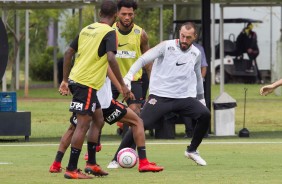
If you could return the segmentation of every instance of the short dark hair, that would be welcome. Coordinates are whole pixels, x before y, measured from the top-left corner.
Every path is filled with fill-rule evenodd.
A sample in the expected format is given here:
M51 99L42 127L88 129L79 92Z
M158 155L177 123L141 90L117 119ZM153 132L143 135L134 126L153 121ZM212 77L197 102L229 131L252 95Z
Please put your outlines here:
M117 12L117 6L116 2L115 2L112 0L104 0L101 5L101 11L100 9L101 17L110 17L114 16Z
M134 0L118 0L118 5L117 3L118 9L119 10L123 7L129 8L133 8L133 10L136 10L138 7L137 2Z
M182 24L180 30L183 26L184 27L188 30L193 28L195 33L193 34L197 35L197 27L195 23L191 22L187 22Z

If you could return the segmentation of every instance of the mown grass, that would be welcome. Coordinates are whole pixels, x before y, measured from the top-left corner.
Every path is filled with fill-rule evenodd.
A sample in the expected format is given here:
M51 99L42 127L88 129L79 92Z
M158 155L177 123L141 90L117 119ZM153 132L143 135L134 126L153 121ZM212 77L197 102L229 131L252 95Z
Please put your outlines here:
M111 159L118 142L105 141L102 151L97 154L98 163L110 173L108 177L96 178L92 180L71 181L63 178L63 173L57 174L52 174L48 172L49 167L53 160L57 149L57 145L39 144L10 144L0 145L0 159L1 163L8 163L0 165L0 177L1 183L9 184L20 183L26 183L30 184L45 183L109 183L126 184L134 183L138 184L149 183L155 183L166 184L175 183L184 184L189 183L202 184L207 183L216 184L220 183L233 184L259 183L260 184L268 183L275 184L281 183L282 162L280 162L282 149L281 143L244 143L224 144L209 140L205 140L200 148L201 155L208 162L208 166L204 167L198 166L193 162L182 156L186 146L185 141L174 141L176 140L164 141L168 144L158 144L159 141L149 140L147 146L147 156L152 160L165 167L165 171L158 173L138 173L137 168L112 170L106 169L106 166ZM68 163L69 149L63 161L64 166ZM78 167L83 168L85 164L84 160L80 159ZM86 151L86 146L84 146L82 151Z
M63 97L59 95L56 88L36 89L29 89L29 98L24 98L24 90L17 91L18 103L18 110L27 111L31 111L32 127L30 142L24 142L24 137L1 137L0 148L0 183L8 184L19 183L71 183L75 182L84 183L94 182L95 183L117 183L115 184L136 183L206 183L242 184L249 183L281 183L282 179L281 173L282 171L281 155L282 151L282 124L280 112L282 108L281 96L270 95L266 97L259 96L258 92L260 85L230 84L225 86L225 91L237 101L235 120L236 134L243 127L244 97L244 88L248 88L247 94L246 115L246 126L251 133L249 138L240 138L237 136L228 136L220 137L211 135L210 137L205 139L199 148L201 155L207 162L208 166L204 167L196 166L191 160L187 160L183 155L185 149L191 139L184 139L184 125L176 125L177 137L172 140L157 140L147 134L147 156L152 160L165 167L165 171L160 173L138 173L136 168L130 169L106 170L110 172L109 177L99 178L95 178L90 181L72 181L64 179L62 174L51 174L47 171L54 158L60 138L67 128L69 124L69 115L68 108L71 97ZM101 152L97 154L98 162L104 169L111 159L119 143L121 138L116 135L116 125L110 126L106 124L103 130L102 142L103 148ZM219 85L212 86L212 102L219 94ZM64 161L62 166L66 166L69 156L69 150L67 150ZM85 162L80 158L79 167L83 169ZM10 139L17 139L19 142L11 142ZM84 145L82 152L86 152L86 146Z
M280 110L282 109L281 96L275 96L274 94L264 97L259 95L259 89L262 85L252 84L229 84L225 86L225 92L226 92L237 101L237 106L235 109L235 132L238 133L243 128L244 116L244 108L245 88L248 88L247 93L245 115L245 125L250 131L252 137L260 137L258 136L267 137L271 136L274 137L279 136L279 133L282 132L282 116L280 116ZM24 98L24 91L22 90L17 91L18 103L18 110L32 112L32 134L31 138L37 139L44 138L59 138L68 125L70 112L68 112L68 108L71 97L61 96L59 94L57 88L41 88L39 89L30 89L28 98ZM116 135L116 125L110 126L106 124L103 130L103 135ZM211 101L213 102L216 97L219 96L219 85L212 85ZM176 131L179 137L182 137L184 133L184 125L176 125ZM212 117L211 122L212 128L211 132L213 133L214 117L213 107L212 109Z

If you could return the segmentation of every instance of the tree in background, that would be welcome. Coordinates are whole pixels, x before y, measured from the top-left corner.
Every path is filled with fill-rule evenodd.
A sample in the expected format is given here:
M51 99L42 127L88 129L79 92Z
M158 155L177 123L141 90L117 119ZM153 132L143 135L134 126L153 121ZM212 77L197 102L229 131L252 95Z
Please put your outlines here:
M150 47L155 46L160 41L159 38L159 31L160 19L159 14L160 16L160 10L157 8L142 8L142 7L137 10L135 20L136 24L140 26L145 29L149 37ZM61 27L62 31L61 36L65 39L67 43L70 43L75 37L79 32L79 18L78 11L76 11L72 16L68 16L65 21L65 23L63 27ZM165 39L169 39L169 35L172 31L173 18L172 17L173 13L172 6L168 7L165 7L163 11L163 28L164 32L163 37ZM82 13L82 17L83 23L82 27L86 26L91 23L94 22L94 14L95 16L94 10L95 10L94 6L87 6L83 9Z
M63 26L59 28L62 30L60 36L65 39L67 43L71 42L79 32L79 14L77 9L71 13L66 10L39 9L37 10L29 10L29 17L30 59L30 66L33 80L53 80L53 74L48 71L43 71L47 74L52 76L42 78L41 76L36 76L39 70L52 70L53 59L50 55L50 48L48 48L48 27L51 18L55 21L64 21ZM20 63L24 62L25 47L24 43L25 37L25 10L16 10L20 20L20 35L18 39L16 36L16 29L14 23L15 10L8 10L5 23L6 24L10 49L9 54L8 68L11 69L11 81L10 90L14 91L16 82L16 54L20 49ZM159 25L160 19L159 15L160 11L158 8L144 8L140 7L138 10L135 22L146 30L149 37L149 42L151 47L155 46L159 41ZM168 39L172 29L172 7L168 7L163 9L163 29L164 31L163 38ZM95 5L84 6L82 13L82 27L94 22L95 12ZM23 67L23 64L19 65Z
M47 39L47 34L49 22L50 19L58 20L60 14L63 10L45 10L39 9L41 10L29 10L29 28L30 50L30 64L36 63L40 58L40 54L44 52L47 47L48 37ZM20 57L24 62L24 52L25 46L24 48L25 30L25 10L17 10L17 12L20 22L19 38L17 38L16 33L15 22L14 24L15 11L10 9L7 13L6 20L3 22L6 26L8 36L10 52L9 50L9 56L8 67L12 69L11 76L11 81L10 90L14 91L16 82L16 54L20 49Z
M160 25L160 9L158 8L142 8L144 9L139 8L136 13L135 21L137 25L141 26L147 32L149 39L150 47L157 45L160 41L159 35L160 31L159 27ZM172 6L168 7L163 8L163 29L164 31L163 35L163 39L165 40L169 39L169 35L171 34L173 25L173 13Z
M63 26L59 27L62 31L60 36L65 39L67 43L69 43L74 39L76 35L78 35L80 31L79 24L79 13L78 9L74 10L71 13L68 11L64 13L65 20L64 21ZM82 28L94 22L95 12L95 6L88 5L90 6L85 6L83 10L82 11Z

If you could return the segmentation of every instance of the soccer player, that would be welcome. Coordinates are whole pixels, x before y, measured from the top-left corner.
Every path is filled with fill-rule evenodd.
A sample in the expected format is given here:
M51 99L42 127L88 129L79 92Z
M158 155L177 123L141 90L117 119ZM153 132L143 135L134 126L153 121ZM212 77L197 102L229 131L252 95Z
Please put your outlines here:
M149 162L146 157L145 141L145 137L143 124L141 119L133 111L117 101L112 99L111 83L109 79L110 78L120 92L122 90L120 85L118 81L113 73L109 67L108 69L108 74L109 78L106 78L106 82L101 89L97 92L97 96L101 106L103 113L105 121L110 125L118 121L124 122L129 125L132 129L137 146L137 150L139 157L139 165L138 170L141 172L158 172L163 170L163 168ZM70 141L72 137L76 127L77 121L75 113L73 115L70 119L71 125L61 139L58 151L55 160L51 166L49 171L53 173L61 172L61 162L63 157L66 150L70 146ZM79 36L77 36L68 49L65 53L64 62L71 63L72 58L77 51L78 45ZM88 151L87 160L93 160L92 156L95 158L96 153L94 150L100 151L101 147L97 144L93 148L88 146ZM85 171L93 174L97 176L103 176L109 174L101 170L100 170L98 164L93 170L89 170L89 168L85 168ZM87 176L82 173L79 174L82 176ZM99 128L96 132L100 132ZM90 153L89 150L92 150Z
M93 155L87 161L85 169L88 172L98 175L107 175L96 162L95 152L100 130L101 130L104 125L104 120L102 110L96 93L102 86L105 82L108 66L110 66L114 74L121 85L122 93L125 98L129 97L130 91L125 85L115 58L116 48L116 31L111 27L116 20L117 6L115 2L110 0L106 0L101 3L100 17L100 21L89 25L82 29L79 35L77 56L73 67L71 69L71 62L64 62L63 80L58 91L63 95L68 95L70 90L73 96L69 110L77 114L77 125L71 140L71 148L69 161L64 177L71 179L89 179L93 178L84 174L77 168L78 161L86 133L88 130L87 142L89 155Z
M134 75L140 68L148 63L153 61L153 65L151 75L149 87L149 96L147 101L144 106L140 116L144 123L145 130L155 128L155 124L160 122L159 120L165 113L174 112L184 116L190 117L197 121L194 131L194 135L189 146L185 152L185 156L193 160L199 165L203 166L207 165L206 161L201 157L197 151L198 148L209 127L210 113L209 109L205 106L204 93L201 71L201 52L192 44L196 37L197 33L196 28L194 23L188 22L181 26L179 39L164 41L148 51L137 60L132 66L124 78L125 84L130 85ZM124 147L128 147L128 143L133 142L132 132L130 129L124 137L117 152Z
M133 63L144 53L149 49L148 37L145 31L140 27L134 23L135 11L138 7L137 3L133 0L119 0L117 4L118 8L118 20L113 26L114 29L116 29L118 40L118 45L116 57L123 78L129 70ZM131 84L131 90L135 97L135 100L129 99L126 102L129 107L138 115L140 115L140 111L142 104L144 100L143 98L142 81L142 68L135 74ZM113 96L114 100L118 98L119 94L118 90L112 85ZM114 161L109 163L108 168L119 168L115 158ZM144 66L149 77L151 70L151 64L149 64ZM124 135L129 127L123 125L122 135ZM130 147L135 148L134 144Z
M139 172L158 172L163 170L163 167L158 166L155 164L149 162L146 157L145 138L143 123L139 116L129 108L115 100L112 99L111 84L109 77L117 87L119 86L118 82L112 72L108 72L109 76L106 80L106 82L103 86L97 93L98 99L101 104L102 112L103 110L104 120L110 125L118 121L123 122L129 125L133 132L134 136L134 140L136 141L139 158L139 166L138 168ZM54 173L61 172L61 162L63 158L65 152L69 146L72 137L76 127L77 121L76 115L74 113L69 120L71 124L68 129L62 137L60 143L56 156L54 161L50 167L49 172ZM108 174L106 172L102 173L100 172L95 172L91 173L97 176L103 176ZM93 152L88 157L91 161L91 157L97 153ZM97 152L97 146L96 149Z

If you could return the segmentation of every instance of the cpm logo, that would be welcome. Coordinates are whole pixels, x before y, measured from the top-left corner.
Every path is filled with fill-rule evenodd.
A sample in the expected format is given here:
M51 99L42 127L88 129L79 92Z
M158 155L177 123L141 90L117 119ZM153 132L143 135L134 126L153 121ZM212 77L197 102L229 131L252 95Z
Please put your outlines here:
M79 111L82 111L83 107L83 103L75 102L71 102L70 106L70 110L71 109Z
M106 118L108 122L112 122L113 121L120 116L121 112L120 110L116 109L112 114L107 117Z

